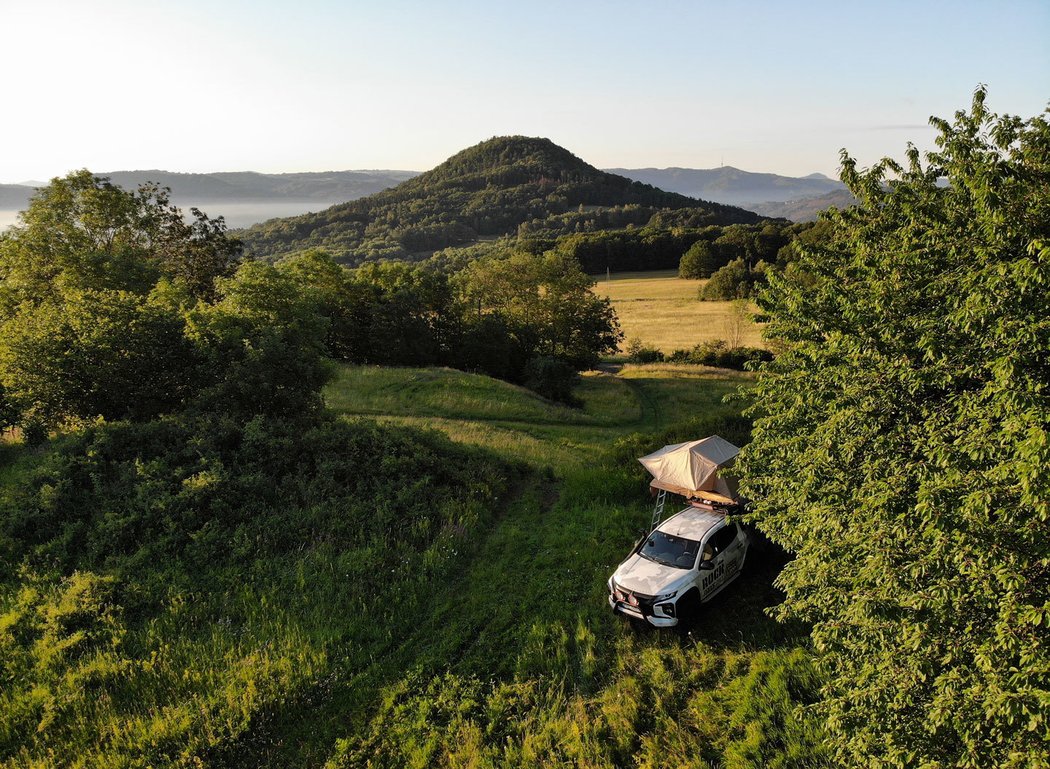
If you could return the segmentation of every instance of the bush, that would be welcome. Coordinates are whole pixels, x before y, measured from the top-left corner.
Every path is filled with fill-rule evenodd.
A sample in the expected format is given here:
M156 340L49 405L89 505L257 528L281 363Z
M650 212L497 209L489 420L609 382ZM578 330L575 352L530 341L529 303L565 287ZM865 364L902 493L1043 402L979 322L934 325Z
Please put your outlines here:
M628 359L631 363L642 364L662 362L665 356L663 352L656 348L647 346L638 338L633 338L628 343L626 347L626 351Z
M364 633L353 617L386 616L392 627L415 617L413 585L431 577L494 509L495 496L505 488L508 467L486 455L454 444L436 433L328 419L290 421L258 416L246 425L229 419L179 417L140 423L104 423L55 440L23 483L0 494L0 762L36 766L202 766L218 746L236 746L246 730L287 701L299 702L333 671L331 647L345 633ZM159 759L158 733L168 753L186 757L183 763Z
M755 279L742 258L738 258L713 273L710 279L699 291L699 298L704 301L711 300L729 300L747 298L751 295Z
M551 400L575 406L579 404L573 394L573 390L579 379L579 375L572 365L560 359L545 356L541 356L530 360L525 367L525 376L524 385L538 394Z

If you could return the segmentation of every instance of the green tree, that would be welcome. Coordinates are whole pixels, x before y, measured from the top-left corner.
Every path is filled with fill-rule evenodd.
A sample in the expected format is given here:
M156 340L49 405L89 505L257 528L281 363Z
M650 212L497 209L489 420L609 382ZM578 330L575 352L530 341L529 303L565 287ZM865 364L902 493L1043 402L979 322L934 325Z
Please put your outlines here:
M549 251L538 256L523 251L476 260L456 277L461 299L467 308L476 308L477 315L492 313L501 315L517 329L516 334L535 355L560 359L581 370L597 363L600 355L615 350L622 337L615 314L608 299L597 297L591 290L594 281L583 272L574 257L559 251Z
M742 258L737 258L720 268L711 276L710 280L699 289L698 295L701 300L730 300L747 298L751 295L755 277Z
M84 170L54 180L35 195L17 225L0 238L0 382L9 403L18 406L21 424L39 437L51 426L93 419L148 419L179 408L204 385L223 375L226 359L215 359L214 351L203 349L186 336L186 308L216 299L216 285L235 268L240 256L240 243L228 237L224 223L193 209L193 222L184 221L181 211L169 202L167 191L150 184L130 192Z
M742 454L743 491L754 501L753 521L771 538L796 554L777 581L787 595L777 614L809 622L826 680L820 708L832 733L839 765L873 767L1046 767L1050 730L1050 536L1050 301L1050 128L1045 115L1026 120L989 113L983 89L976 92L971 113L959 112L952 123L936 119L938 150L924 156L910 146L906 166L886 159L865 173L843 152L843 180L860 201L858 208L833 214L831 236L824 247L800 247L801 269L773 275L761 301L783 351L762 370L754 394L755 437Z
M718 267L717 253L711 243L706 240L698 240L682 255L679 266L679 277L687 279L696 279L709 278Z
M160 229L160 236L153 245L153 256L168 277L184 285L194 296L208 299L215 298L215 280L231 275L241 260L242 244L240 240L229 236L223 216L212 219L195 207L190 209L193 221L187 224L183 220L180 211L176 216L166 215L165 226ZM163 191L165 201L167 193Z
M126 291L67 291L60 301L50 301L31 311L20 312L2 326L4 338L0 346L0 382L14 402L22 405L29 420L45 425L102 417L108 419L145 419L179 407L190 392L197 364L196 353L184 335L184 321L180 313L161 302Z
M15 402L6 391L2 384L0 384L0 433L16 425L19 418L19 410Z
M222 218L212 220L197 209L192 209L193 223L185 223L181 210L170 203L168 191L150 183L130 192L84 170L53 180L34 195L18 224L0 238L0 317L11 314L17 305L27 302L35 305L60 296L64 290L123 290L146 295L162 275L184 284L195 296L209 296L214 279L230 275L240 257L240 242L228 236Z
M259 262L244 262L232 277L216 281L217 301L211 304L199 303L187 316L187 335L194 343L203 362L200 394L196 398L195 407L242 417L263 414L295 417L315 412L320 408L320 390L332 372L325 362L325 338L328 322L319 310L315 296L303 292L297 281L271 265Z

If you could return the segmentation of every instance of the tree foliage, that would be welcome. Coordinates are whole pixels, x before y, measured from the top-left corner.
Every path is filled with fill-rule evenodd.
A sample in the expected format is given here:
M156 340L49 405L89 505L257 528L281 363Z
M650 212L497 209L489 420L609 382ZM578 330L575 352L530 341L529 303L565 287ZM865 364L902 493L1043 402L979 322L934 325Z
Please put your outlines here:
M191 401L234 413L287 413L316 400L323 374L321 337L325 328L313 295L301 293L294 282L267 265L239 263L240 243L227 236L225 224L194 209L189 224L168 200L167 192L150 184L129 192L84 170L53 181L39 191L21 217L21 224L0 237L0 382L9 411L18 411L17 421L39 437L49 427L104 418L145 420L181 409Z
M755 501L753 519L764 532L797 555L778 580L787 597L778 615L812 622L813 640L828 678L821 704L840 764L869 767L1045 767L1050 736L1050 633L1050 435L1050 128L1045 115L1026 120L989 113L983 89L976 91L971 113L958 112L953 122L935 119L938 149L922 158L912 146L904 166L888 159L863 172L844 152L842 177L860 201L858 208L832 214L829 246L800 248L800 270L772 274L762 302L783 352L763 369L756 390L754 440L741 455L746 494Z
M388 190L315 213L275 220L252 227L243 233L250 252L258 257L278 256L309 248L323 248L344 262L353 264L389 258L407 258L474 241L484 236L524 234L532 237L568 234L587 227L586 222L601 228L643 223L662 209L691 208L703 224L759 221L762 217L742 209L693 199L598 170L549 140L516 136L494 138L464 150L433 169Z
M679 265L679 277L686 279L700 279L710 277L716 267L716 255L715 250L711 243L705 240L700 240L695 243L682 255Z
M615 350L622 336L609 300L595 296L590 289L594 281L584 273L575 259L555 250L538 256L518 251L509 255L477 260L458 276L459 286L468 309L477 306L478 315L496 313L528 337L527 346L538 355L560 359L580 370L597 364L600 354Z

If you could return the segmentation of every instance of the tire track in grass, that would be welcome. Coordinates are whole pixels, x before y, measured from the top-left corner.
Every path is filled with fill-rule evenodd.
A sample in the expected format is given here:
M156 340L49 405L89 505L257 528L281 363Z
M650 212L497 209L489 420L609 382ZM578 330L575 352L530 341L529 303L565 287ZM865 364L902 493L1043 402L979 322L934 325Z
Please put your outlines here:
M631 389L641 406L641 413L636 423L650 431L655 431L663 427L663 410L657 398L648 389L645 384L646 380L625 377L621 380Z

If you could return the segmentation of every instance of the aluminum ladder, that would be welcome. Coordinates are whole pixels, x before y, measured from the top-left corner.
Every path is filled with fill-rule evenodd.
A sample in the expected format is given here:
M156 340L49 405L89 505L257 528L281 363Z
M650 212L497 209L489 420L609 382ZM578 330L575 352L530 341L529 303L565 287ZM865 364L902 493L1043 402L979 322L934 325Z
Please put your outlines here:
M651 520L650 531L655 530L661 521L663 514L666 500L667 491L662 489L659 492Z

